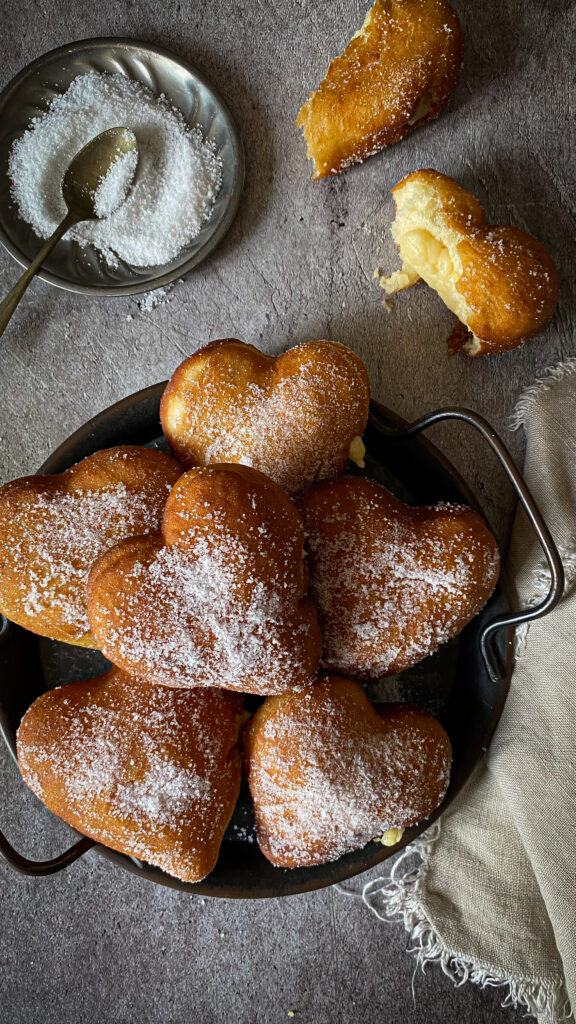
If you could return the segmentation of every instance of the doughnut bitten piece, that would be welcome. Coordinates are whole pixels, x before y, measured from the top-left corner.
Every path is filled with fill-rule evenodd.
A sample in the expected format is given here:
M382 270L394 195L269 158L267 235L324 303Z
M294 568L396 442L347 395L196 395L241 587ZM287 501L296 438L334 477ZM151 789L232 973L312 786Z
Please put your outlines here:
M462 35L458 17L446 0L376 0L366 16L363 26L350 41L343 53L330 64L324 79L299 112L296 123L303 131L307 144L307 155L314 163L313 180L333 175L399 141L416 128L437 116L446 103L457 82L462 62Z
M345 345L325 340L302 343L273 359L252 346L232 338L208 343L183 362L173 374L162 397L160 413L164 433L176 457L186 468L224 462L253 466L273 479L291 494L298 493L314 482L343 473L349 458L363 466L364 447L361 440L368 416L370 389L367 371L361 359Z
M485 604L499 579L499 552L494 538L478 513L464 506L441 504L431 507L409 507L374 480L346 477L316 485L299 498L297 505L305 523L308 540L311 581L310 593L316 603L323 637L322 667L361 679L374 679L401 672L435 651L445 641L457 635Z
M309 579L304 558L303 521L283 489L259 472L246 466L224 465L192 470L182 476L168 496L161 535L131 538L110 549L95 564L88 580L88 610L91 628L101 651L117 666L152 683L161 678L163 685L191 688L206 686L266 695L310 685L318 668L321 642L315 606L305 595Z
M90 567L103 552L123 538L158 531L166 500L172 486L182 473L182 468L169 456L156 450L134 446L122 446L98 451L60 474L27 476L13 481L0 488L0 611L14 622L35 633L78 646L95 647L90 633L86 607L86 585Z
M516 348L545 328L553 316L558 298L558 276L554 262L544 245L528 233L515 227L486 224L483 208L474 196L449 177L428 168L411 173L391 190L396 204L392 233L402 259L402 269L387 277L376 272L386 293L391 295L422 280L435 290L460 322L447 342L451 353L460 349L470 356L502 352Z
M213 871L222 839L236 803L241 781L241 758L237 740L242 719L242 697L222 690L205 690L193 693L143 682L114 669L97 678L68 684L41 695L26 712L17 735L18 763L25 782L50 810L79 831L110 848L143 859L185 882L197 882Z
M404 829L428 817L443 800L449 781L452 748L444 729L430 714L412 706L397 704L373 706L357 684L334 674L319 679L312 689L303 694L289 694L268 698L255 714L244 733L245 768L254 805L259 845L267 859L279 867L300 867L329 862L364 845L393 831L397 842Z

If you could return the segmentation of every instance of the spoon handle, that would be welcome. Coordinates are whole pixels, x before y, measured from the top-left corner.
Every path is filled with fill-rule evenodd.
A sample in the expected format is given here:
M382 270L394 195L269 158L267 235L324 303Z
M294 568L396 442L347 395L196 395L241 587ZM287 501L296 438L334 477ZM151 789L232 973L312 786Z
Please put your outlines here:
M45 243L16 284L0 304L0 336L2 335L19 302L31 281L38 271L44 261L55 245L66 232L71 227L78 222L78 218L69 211L64 219Z

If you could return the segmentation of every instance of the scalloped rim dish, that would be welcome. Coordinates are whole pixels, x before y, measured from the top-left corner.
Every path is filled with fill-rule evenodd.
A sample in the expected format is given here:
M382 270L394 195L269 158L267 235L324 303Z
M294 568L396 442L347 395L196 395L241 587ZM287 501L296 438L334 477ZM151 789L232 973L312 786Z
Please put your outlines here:
M148 86L158 94L163 93L171 104L181 111L188 124L200 126L205 138L214 142L222 163L222 185L210 217L197 236L173 261L160 267L134 268L121 261L116 269L108 267L93 248L66 241L60 242L37 276L56 287L83 294L124 295L157 289L182 276L208 256L224 237L236 214L244 180L244 158L241 140L229 110L212 85L192 66L167 50L138 40L122 38L94 38L71 43L46 53L20 71L0 94L0 241L16 262L25 268L42 244L31 227L21 220L11 196L7 167L9 151L15 139L23 134L33 118L44 114L54 96L65 92L74 78L86 72L121 73Z

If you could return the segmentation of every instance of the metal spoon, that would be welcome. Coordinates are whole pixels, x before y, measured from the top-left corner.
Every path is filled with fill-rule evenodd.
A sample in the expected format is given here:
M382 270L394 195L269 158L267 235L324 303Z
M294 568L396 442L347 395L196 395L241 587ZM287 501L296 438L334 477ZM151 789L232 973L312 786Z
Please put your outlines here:
M62 194L69 212L40 250L25 272L0 305L0 335L3 333L22 296L44 261L55 245L70 228L83 221L101 219L95 208L96 192L102 180L119 157L137 148L137 141L133 131L124 127L116 127L103 132L91 140L73 159L64 175L62 183Z

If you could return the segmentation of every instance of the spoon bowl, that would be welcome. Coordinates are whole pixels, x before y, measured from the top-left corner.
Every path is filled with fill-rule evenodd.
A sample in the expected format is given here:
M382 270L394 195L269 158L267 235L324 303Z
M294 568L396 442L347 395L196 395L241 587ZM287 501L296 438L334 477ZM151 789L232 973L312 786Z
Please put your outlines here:
M78 152L65 172L62 183L62 194L68 210L76 217L78 221L100 219L102 214L97 212L96 199L98 188L116 162L124 155L139 149L134 132L125 127L116 127L107 130L94 138ZM127 175L124 184L129 187L133 179L133 175Z

